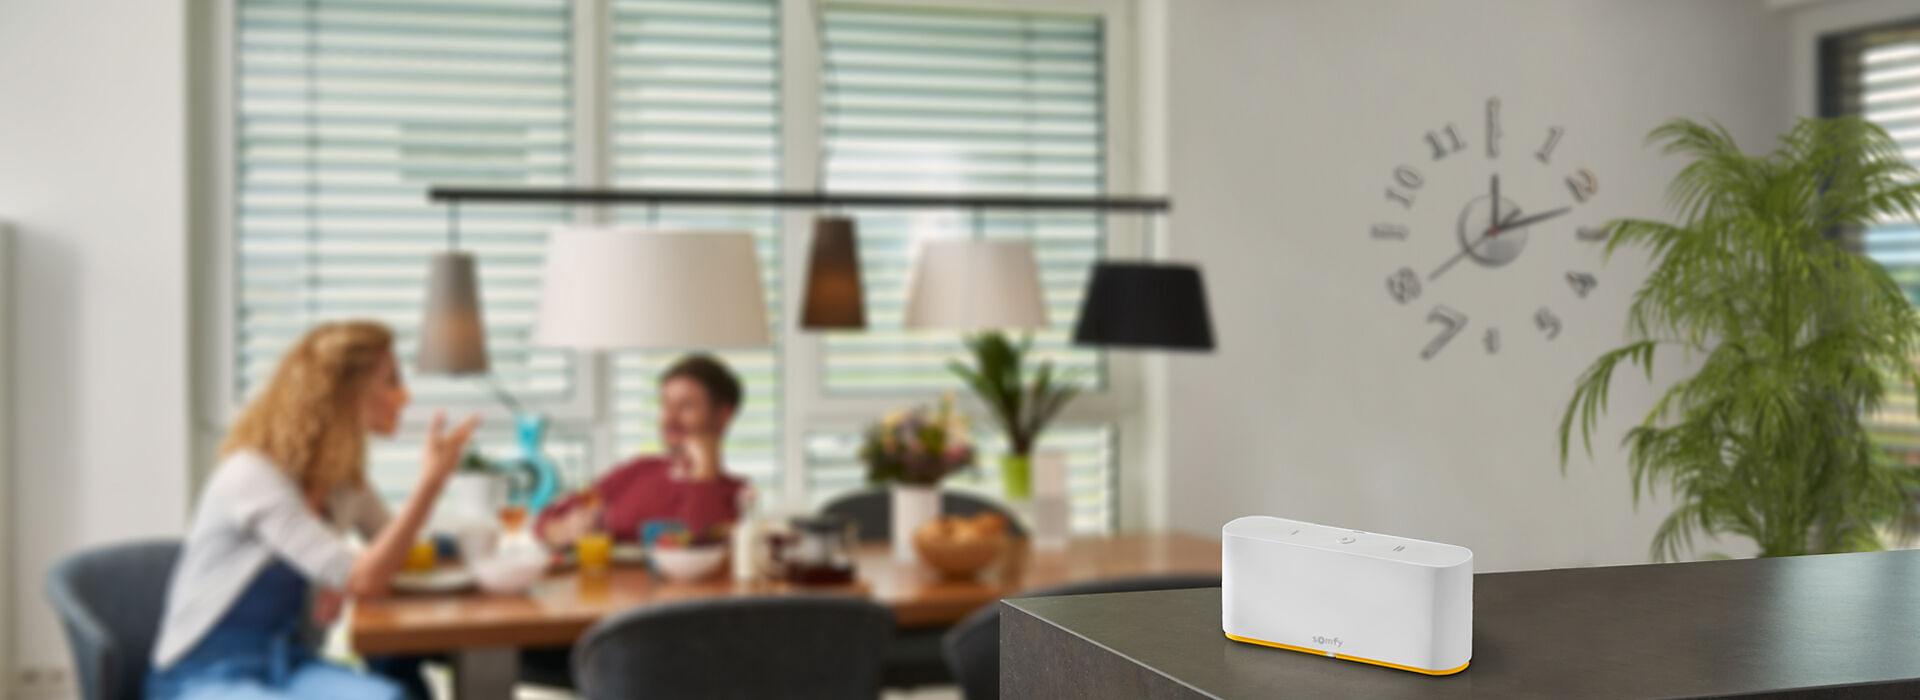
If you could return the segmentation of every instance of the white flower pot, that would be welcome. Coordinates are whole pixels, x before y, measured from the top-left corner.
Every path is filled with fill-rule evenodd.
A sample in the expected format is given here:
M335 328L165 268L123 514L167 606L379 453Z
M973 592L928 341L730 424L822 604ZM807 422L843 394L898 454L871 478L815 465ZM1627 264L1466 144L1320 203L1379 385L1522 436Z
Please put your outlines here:
M917 557L913 544L913 535L921 526L938 518L941 510L941 495L938 487L902 484L894 484L890 490L891 498L890 511L891 517L890 528L895 558L900 561L914 561Z

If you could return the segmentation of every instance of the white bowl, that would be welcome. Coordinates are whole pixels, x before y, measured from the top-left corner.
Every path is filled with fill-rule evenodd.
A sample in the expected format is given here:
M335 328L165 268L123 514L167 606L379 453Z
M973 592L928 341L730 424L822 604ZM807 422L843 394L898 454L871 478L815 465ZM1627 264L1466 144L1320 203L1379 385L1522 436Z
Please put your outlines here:
M546 553L536 550L502 550L491 556L472 562L468 565L481 589L490 593L504 594L524 592L546 572L548 560Z
M694 546L670 547L653 546L651 556L655 566L663 576L672 581L691 581L700 580L714 575L725 561L727 547L721 544Z

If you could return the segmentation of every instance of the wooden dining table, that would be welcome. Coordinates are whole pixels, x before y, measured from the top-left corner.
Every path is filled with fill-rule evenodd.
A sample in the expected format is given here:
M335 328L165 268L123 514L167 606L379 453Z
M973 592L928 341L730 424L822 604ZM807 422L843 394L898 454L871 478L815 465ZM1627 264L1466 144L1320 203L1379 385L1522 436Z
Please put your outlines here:
M697 582L669 582L641 566L616 566L596 574L569 569L552 572L523 594L495 595L473 592L438 594L401 594L356 603L349 627L349 643L361 655L431 654L448 656L453 663L455 697L468 700L508 698L518 677L518 649L571 646L592 624L615 613L677 601L772 595L836 594L868 597L892 610L901 629L949 627L980 608L1033 589L1111 578L1162 574L1219 573L1221 548L1217 540L1179 533L1150 533L1074 539L1060 549L1039 550L1018 538L994 564L972 578L947 578L917 562L896 560L886 543L862 544L855 553L855 582L841 585L805 586L769 581L740 582L724 576Z

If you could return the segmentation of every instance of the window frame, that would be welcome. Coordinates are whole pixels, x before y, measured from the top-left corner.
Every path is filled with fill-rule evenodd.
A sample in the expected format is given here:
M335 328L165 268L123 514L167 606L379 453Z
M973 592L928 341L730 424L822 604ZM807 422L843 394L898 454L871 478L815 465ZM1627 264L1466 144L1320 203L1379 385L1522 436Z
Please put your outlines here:
M196 127L197 152L207 158L195 168L202 233L193 255L196 271L195 374L196 485L212 471L214 447L244 404L236 394L238 246L236 177L238 0L218 0L202 15L207 46L195 103L207 118ZM912 391L836 394L825 389L823 337L797 329L797 316L789 314L776 352L782 379L778 411L783 509L803 511L812 498L806 491L805 440L810 432L859 429L885 411L932 397ZM1008 11L1096 16L1102 19L1106 192L1133 193L1144 180L1138 170L1143 144L1137 131L1136 9L1130 0L857 0L860 6L972 11ZM780 67L780 182L785 189L817 189L823 169L823 82L819 14L828 0L771 0L777 5ZM572 4L573 176L583 187L611 184L613 120L606 114L613 90L611 0L575 0ZM1147 449L1146 360L1135 352L1104 352L1106 387L1072 402L1056 422L1061 425L1111 425L1115 441L1112 504L1116 525L1143 520L1144 500L1134 493L1145 481ZM528 407L548 414L553 433L586 435L595 471L618 460L612 354L604 352L576 352L573 364L574 390L563 400L530 401ZM798 299L802 292L814 210L788 209L779 214L782 299ZM1143 257L1143 217L1154 214L1107 214L1103 256ZM491 426L511 426L512 415L490 399L415 406L479 414ZM404 443L419 441L432 410L409 410L394 440ZM606 207L578 207L573 220L581 224L609 223L613 212ZM970 414L983 419L982 404L962 393Z

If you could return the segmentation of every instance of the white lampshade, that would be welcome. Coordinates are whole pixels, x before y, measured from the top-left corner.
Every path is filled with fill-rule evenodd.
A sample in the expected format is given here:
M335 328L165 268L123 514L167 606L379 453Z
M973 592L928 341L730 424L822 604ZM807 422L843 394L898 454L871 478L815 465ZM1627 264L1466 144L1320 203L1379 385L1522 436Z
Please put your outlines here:
M1047 326L1047 314L1032 247L1026 240L946 239L925 240L918 246L908 282L903 324L910 329L934 329L968 331L998 329L1039 329Z
M760 267L752 234L745 232L665 232L634 229L562 228L552 231L546 249L542 294L534 334L535 344L591 350L762 347L770 343Z

